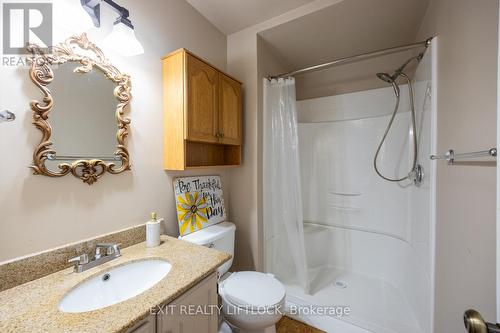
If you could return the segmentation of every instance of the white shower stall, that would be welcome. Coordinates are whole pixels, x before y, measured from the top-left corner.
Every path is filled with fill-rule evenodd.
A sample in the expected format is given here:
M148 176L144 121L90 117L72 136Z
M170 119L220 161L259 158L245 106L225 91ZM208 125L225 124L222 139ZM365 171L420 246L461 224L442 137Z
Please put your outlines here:
M303 237L309 290L280 264L286 255L287 234L269 226L273 224L265 219L270 196L279 195L264 185L264 254L266 271L274 274L286 285L289 310L300 306L308 310L294 315L329 332L432 333L434 293L435 163L428 158L435 149L436 133L436 39L434 39L412 77L414 90L418 143L418 163L424 168L424 182L418 186L409 181L389 182L379 177L375 172L373 164L374 155L394 109L395 97L393 87L388 87L297 101L298 143L303 219ZM413 139L408 86L401 84L401 99L399 111L379 156L378 164L382 172L390 177L405 175L410 170L413 157ZM347 307L350 311L341 315L316 314L314 308ZM264 128L270 120L269 116L264 113ZM269 174L264 161L264 181ZM264 151L266 152L266 134L264 134Z

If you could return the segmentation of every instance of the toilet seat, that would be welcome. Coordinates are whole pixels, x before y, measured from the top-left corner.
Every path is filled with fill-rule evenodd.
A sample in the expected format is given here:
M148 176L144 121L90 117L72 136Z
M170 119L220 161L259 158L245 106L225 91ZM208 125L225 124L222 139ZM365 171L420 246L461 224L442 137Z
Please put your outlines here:
M237 272L232 274L219 285L219 294L229 303L234 306L241 308L253 309L264 308L272 308L282 305L285 297L285 290L283 285L273 275L257 272L247 271Z

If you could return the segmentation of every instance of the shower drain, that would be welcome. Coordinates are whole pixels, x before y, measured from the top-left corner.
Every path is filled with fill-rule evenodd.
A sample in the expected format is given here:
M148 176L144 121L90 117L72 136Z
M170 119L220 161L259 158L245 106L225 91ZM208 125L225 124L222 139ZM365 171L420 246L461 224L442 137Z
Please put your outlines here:
M335 287L340 289L344 289L347 288L348 285L346 281L340 280L336 280L334 283Z

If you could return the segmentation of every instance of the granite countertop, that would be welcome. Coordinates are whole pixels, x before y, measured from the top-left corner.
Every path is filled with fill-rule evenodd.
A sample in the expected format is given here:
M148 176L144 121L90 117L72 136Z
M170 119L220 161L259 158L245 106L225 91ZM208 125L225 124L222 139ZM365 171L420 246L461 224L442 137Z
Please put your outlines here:
M48 332L52 333L119 332L125 332L137 323L150 315L150 309L169 303L202 280L222 264L230 259L230 255L225 253L162 235L162 244L154 248L146 248L145 243L140 243L121 250L122 256L116 259L81 273L74 273L72 268L65 269L36 280L0 292L0 333L25 333ZM120 303L98 310L81 313L64 313L58 310L58 305L63 296L78 284L101 273L101 272L130 262L153 258L167 260L172 266L171 270L167 276L154 286L141 294Z

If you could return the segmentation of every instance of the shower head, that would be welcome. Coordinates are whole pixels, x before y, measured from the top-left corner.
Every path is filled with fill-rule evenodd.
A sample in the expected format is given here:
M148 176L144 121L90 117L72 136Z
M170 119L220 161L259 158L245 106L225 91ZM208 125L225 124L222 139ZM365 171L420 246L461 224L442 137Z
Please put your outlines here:
M409 59L401 66L397 69L395 71L393 75L391 75L387 73L378 73L376 74L378 78L390 84L394 84L396 80L397 80L399 76L404 75L404 70L411 62L415 60L419 63L421 61L425 53L421 53Z
M390 75L387 73L378 73L376 74L378 78L388 83L392 84L394 81L394 77Z
M400 76L404 74L405 74L404 71L407 66L413 61L415 61L418 63L423 59L424 53L421 53L409 59L395 71L392 77L395 80Z
M383 81L388 83L391 84L394 90L396 96L399 97L400 93L399 87L396 82L396 80L399 75L395 74L392 76L387 73L376 73L377 77Z

